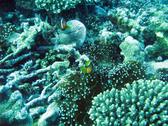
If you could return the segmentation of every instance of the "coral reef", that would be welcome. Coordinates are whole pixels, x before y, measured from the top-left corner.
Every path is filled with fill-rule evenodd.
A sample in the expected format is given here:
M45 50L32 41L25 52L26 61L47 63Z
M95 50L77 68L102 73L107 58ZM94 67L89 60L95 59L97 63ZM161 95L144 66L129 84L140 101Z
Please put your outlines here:
M95 125L102 125L106 126L111 125L165 125L168 123L167 116L167 104L168 106L167 93L168 83L163 82L158 80L137 80L139 81L135 81L131 84L127 83L126 88L120 91L114 88L112 90L108 90L102 93L101 93L95 97L94 98L92 102L92 106L90 110L89 111L90 117L94 122Z
M46 112L41 116L38 122L38 126L45 126L54 125L58 125L59 120L60 112L59 108L54 104L56 103L51 103L47 108Z
M168 78L167 79L168 75L168 71L167 73L168 67L168 62L166 59L165 61L159 62L149 62L145 65L146 67L146 69L145 70L148 75L149 77L149 75L153 78L154 78L167 82Z
M156 8L151 7L151 8L141 14L141 16L139 16L138 22L142 25L144 25L143 35L145 48L145 53L147 53L150 58L154 58L160 56L167 56L167 51L168 53L167 46L168 46L167 43L168 43L167 38L167 32L166 34L167 28L167 13L166 15L167 7L165 5L161 5ZM159 50L162 49L162 51ZM148 19L147 17L148 15Z
M60 125L85 126L96 125L100 126L119 125L140 125L144 126L151 125L168 125L167 117L168 115L167 108L168 104L167 100L168 64L168 27L167 5L165 0L102 0L46 0L32 0L28 1L22 0L0 0L0 125L11 126L51 126Z

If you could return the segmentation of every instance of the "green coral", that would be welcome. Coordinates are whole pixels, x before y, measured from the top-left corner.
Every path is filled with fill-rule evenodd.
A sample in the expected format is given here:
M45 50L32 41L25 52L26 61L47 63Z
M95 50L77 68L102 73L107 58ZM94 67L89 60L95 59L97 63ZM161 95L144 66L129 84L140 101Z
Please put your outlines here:
M54 13L59 13L64 10L69 10L67 9L75 8L76 5L81 3L83 1L81 0L35 0L35 3L38 8L47 10L48 11ZM93 2L93 0L87 0L87 2Z
M111 125L116 126L120 125L125 126L131 126L129 125L138 126L136 125L143 126L148 126L146 125L155 126L166 126L168 123L168 112L167 108L168 104L168 83L163 82L159 80L137 80L139 81L135 81L131 84L127 83L126 88L120 91L114 88L110 91L108 90L102 93L101 93L95 97L94 98L92 102L92 106L89 112L91 118L96 126L107 126Z

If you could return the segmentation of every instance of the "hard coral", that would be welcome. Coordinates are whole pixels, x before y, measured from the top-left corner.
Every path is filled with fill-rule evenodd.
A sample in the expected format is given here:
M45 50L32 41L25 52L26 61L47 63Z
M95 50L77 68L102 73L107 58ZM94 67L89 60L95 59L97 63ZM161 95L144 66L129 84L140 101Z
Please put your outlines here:
M89 112L91 118L96 126L107 126L111 125L116 126L120 125L124 126L128 125L143 126L151 125L152 126L157 125L161 125L163 126L168 124L168 117L167 113L168 113L167 109L168 103L168 91L167 93L168 87L168 83L163 82L159 80L137 80L139 81L135 81L131 84L127 83L126 88L120 91L114 88L110 91L108 90L96 96L92 102L92 106Z
M35 0L35 3L38 8L47 10L48 11L54 13L59 13L64 10L69 10L67 9L75 8L76 5L82 2L82 0ZM87 0L87 2L92 2L95 0Z
M59 32L57 40L58 44L63 45L69 45L70 47L73 46L71 47L76 47L78 48L83 45L84 42L86 37L86 29L85 25L81 22L77 20L69 20L71 21L67 21L65 28L63 30L59 30Z

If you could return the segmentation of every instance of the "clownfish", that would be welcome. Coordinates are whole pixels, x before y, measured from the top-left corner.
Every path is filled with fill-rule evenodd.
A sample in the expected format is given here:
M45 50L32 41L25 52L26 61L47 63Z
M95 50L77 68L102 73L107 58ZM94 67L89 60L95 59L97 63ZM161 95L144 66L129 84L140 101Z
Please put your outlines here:
M64 30L71 28L69 27L71 26L67 25L67 21L66 23L65 19L62 18L61 21L61 29Z
M86 61L85 65L80 67L81 72L85 74L90 74L92 71L92 66L90 61Z

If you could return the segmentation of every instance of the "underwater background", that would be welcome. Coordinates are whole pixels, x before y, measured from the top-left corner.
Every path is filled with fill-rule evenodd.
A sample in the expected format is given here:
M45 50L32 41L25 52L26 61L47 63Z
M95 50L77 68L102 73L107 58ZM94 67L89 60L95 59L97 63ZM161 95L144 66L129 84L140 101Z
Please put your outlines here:
M0 0L0 126L168 126L168 0Z

